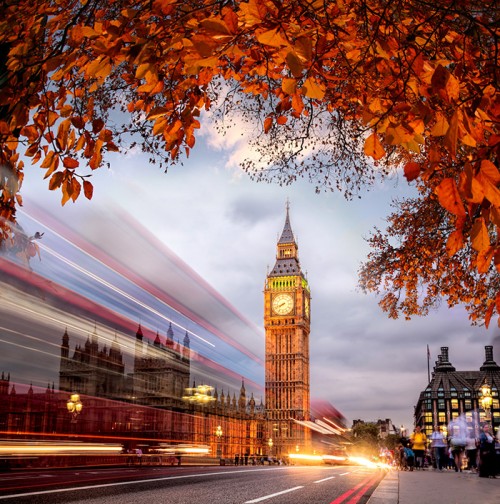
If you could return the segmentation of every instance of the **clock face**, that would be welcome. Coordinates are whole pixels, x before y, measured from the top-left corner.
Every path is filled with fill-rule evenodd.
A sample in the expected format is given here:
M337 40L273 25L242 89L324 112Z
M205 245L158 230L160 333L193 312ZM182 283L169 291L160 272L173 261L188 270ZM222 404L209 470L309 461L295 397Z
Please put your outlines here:
M292 312L294 305L293 297L289 294L282 293L277 295L273 299L272 304L273 310L276 314L281 315L286 315Z

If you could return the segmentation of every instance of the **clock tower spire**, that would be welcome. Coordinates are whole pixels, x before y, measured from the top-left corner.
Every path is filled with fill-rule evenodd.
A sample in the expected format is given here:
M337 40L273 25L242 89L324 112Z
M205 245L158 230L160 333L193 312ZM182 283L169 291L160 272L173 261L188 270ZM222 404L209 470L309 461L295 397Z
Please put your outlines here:
M309 358L310 308L310 290L307 280L300 267L298 248L290 223L289 206L287 201L285 222L283 230L277 244L276 263L266 279L264 294L264 320L266 339L265 387L268 424L268 437L273 440L273 456L281 457L293 452L310 448L311 440L310 431L297 421L310 420L310 381Z

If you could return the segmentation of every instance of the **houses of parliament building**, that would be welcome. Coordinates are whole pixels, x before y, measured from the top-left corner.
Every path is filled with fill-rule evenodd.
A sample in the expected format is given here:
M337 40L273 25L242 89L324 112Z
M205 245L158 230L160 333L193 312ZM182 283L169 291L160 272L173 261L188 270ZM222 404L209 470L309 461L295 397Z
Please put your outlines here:
M137 329L133 343L133 368L127 372L122 351L116 338L107 346L100 345L97 326L83 345L78 344L71 349L71 336L66 329L62 336L60 352L59 387L49 386L43 391L31 388L26 392L17 392L10 376L3 373L0 382L0 429L4 435L37 436L77 435L85 439L118 440L126 446L144 446L186 444L207 446L209 454L219 457L273 456L281 458L291 453L312 452L312 433L334 434L339 431L323 423L319 428L311 414L309 358L310 312L311 295L307 279L301 269L298 254L298 246L291 228L287 204L284 228L278 241L275 265L266 277L264 291L265 363L265 400L257 403L252 393L248 395L243 380L237 393L191 382L191 358L190 339L187 331L182 342L175 341L171 324L164 337L157 333L154 341L144 337L141 325ZM82 409L68 420L67 402L71 393L79 393Z

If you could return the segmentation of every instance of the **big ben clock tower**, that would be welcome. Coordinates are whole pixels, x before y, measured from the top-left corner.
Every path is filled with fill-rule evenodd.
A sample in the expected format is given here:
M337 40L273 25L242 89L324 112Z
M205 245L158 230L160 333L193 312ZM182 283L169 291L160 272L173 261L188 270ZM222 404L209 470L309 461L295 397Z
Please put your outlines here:
M266 347L265 380L265 395L268 424L268 438L273 440L269 443L271 455L276 457L285 456L289 453L303 452L309 449L311 444L310 430L304 427L303 421L310 420L310 382L309 359L310 309L310 292L308 282L301 270L298 254L298 247L291 228L289 216L289 206L287 202L285 224L277 245L276 262L271 272L267 275L264 293L264 318Z

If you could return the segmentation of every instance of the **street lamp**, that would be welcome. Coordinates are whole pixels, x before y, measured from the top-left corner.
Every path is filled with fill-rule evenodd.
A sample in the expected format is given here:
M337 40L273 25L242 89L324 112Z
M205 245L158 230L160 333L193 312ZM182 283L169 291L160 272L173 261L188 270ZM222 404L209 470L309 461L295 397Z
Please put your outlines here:
M272 438L269 438L268 442L269 450L269 456L271 456L272 452L273 442Z
M72 416L71 422L76 424L78 415L80 414L83 408L83 405L80 399L80 395L76 393L72 393L67 403L67 410Z
M215 434L217 438L217 458L221 458L222 455L221 450L221 438L223 434L222 427L219 425L216 427Z
M481 405L485 412L485 419L488 420L490 419L491 410L492 402L491 388L488 384L486 380L481 387L481 392L482 396L480 401Z

